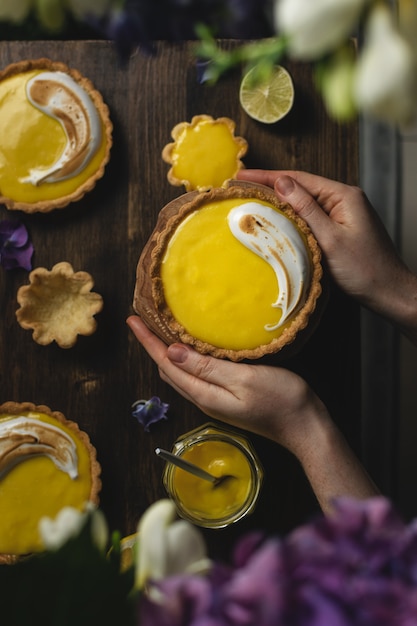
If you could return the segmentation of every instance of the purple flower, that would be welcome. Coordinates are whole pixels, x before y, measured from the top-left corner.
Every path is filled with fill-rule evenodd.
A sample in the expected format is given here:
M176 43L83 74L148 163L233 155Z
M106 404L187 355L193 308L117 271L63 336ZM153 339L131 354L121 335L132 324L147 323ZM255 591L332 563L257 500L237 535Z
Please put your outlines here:
M149 400L137 400L132 406L132 414L144 427L144 431L149 431L149 426L163 419L167 419L166 413L170 405L162 402L159 397L154 396Z
M296 529L286 537L264 539L258 534L246 535L235 548L234 563L229 566L216 564L207 577L168 578L158 583L157 602L148 596L144 602L145 624L196 626L315 626L417 626L417 521L408 525L403 523L388 500L380 496L365 501L343 498L336 501L333 514L327 517L321 516L312 522Z
M155 595L155 590L159 599L155 601L150 600L146 595L142 596L140 603L140 626L178 626L200 624L199 619L206 617L211 603L212 592L209 580L204 577L185 575L176 575L152 585L151 595Z
M26 227L20 222L13 220L4 220L0 222L0 263L4 269L8 270L20 267L27 270L31 270L31 259L34 249L29 237Z
M417 545L414 527L406 526L397 515L388 500L381 496L364 501L342 498L335 502L335 510L332 516L320 518L311 524L294 530L285 541L287 573L291 588L289 612L292 616L296 611L304 616L300 623L304 626L317 626L325 622L340 625L393 626L417 626L417 589L415 580L417 557Z

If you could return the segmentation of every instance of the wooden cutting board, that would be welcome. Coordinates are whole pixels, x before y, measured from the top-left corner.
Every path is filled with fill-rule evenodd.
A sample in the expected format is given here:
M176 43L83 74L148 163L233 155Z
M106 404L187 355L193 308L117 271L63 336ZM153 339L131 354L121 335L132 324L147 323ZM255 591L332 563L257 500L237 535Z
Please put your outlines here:
M104 310L97 316L98 330L92 337L80 337L73 348L65 351L54 344L43 347L33 342L31 332L22 329L15 320L17 288L29 281L24 270L3 271L0 267L0 400L31 401L61 411L90 434L103 469L102 507L112 528L127 534L133 532L144 508L165 494L161 480L163 464L154 454L155 446L170 448L177 436L207 421L203 414L159 379L157 369L126 327L125 320L132 311L136 264L140 253L152 230L161 207L184 190L170 186L166 179L168 166L161 160L161 148L171 140L170 129L180 121L190 121L193 115L230 116L236 123L236 133L246 138L250 147L244 160L247 167L303 169L349 183L358 183L358 145L356 124L341 126L329 119L314 88L309 66L286 63L295 83L295 105L289 116L272 127L255 122L244 113L238 102L239 71L229 74L214 87L198 84L192 43L173 46L161 43L154 58L137 52L123 67L111 42L42 42L0 42L0 67L22 59L47 57L67 63L91 79L109 106L114 126L114 148L105 175L93 191L76 204L49 214L28 215L0 208L0 219L19 217L26 224L35 247L33 266L50 268L59 261L69 261L75 269L92 273L96 290L104 297ZM318 329L303 351L286 365L304 376L322 397L353 446L358 449L360 424L359 403L359 320L357 307L330 284L330 301ZM266 479L258 508L250 518L225 531L207 531L208 540L220 555L231 539L248 529L261 527L281 533L308 518L318 507L298 463L283 449L256 436L251 437L266 469ZM131 415L132 402L155 395L170 403L169 418L146 433Z

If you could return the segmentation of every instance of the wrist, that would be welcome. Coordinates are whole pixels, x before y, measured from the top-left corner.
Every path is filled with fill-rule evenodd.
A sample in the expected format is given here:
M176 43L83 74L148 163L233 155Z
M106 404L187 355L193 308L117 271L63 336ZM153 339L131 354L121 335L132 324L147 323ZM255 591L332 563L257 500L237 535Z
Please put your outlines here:
M374 496L379 491L351 449L343 435L328 415L316 415L315 419L311 420L311 427L309 435L304 444L297 449L296 455L308 479L322 510L326 513L331 511L334 499L343 496L365 499Z

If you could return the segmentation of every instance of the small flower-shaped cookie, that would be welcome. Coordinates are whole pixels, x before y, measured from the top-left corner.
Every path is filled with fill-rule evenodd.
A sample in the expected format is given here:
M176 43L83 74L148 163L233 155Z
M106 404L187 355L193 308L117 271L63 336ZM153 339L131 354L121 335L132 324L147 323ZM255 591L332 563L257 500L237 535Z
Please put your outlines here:
M33 340L41 345L47 345L54 341L62 348L71 348L75 343L78 335L91 335L96 329L96 321L93 316L102 310L103 300L100 294L91 291L94 283L91 275L83 271L75 272L69 262L60 262L52 267L50 271L42 267L34 269L29 275L30 284L20 287L17 294L17 300L21 307L16 312L17 319L22 328L33 329Z

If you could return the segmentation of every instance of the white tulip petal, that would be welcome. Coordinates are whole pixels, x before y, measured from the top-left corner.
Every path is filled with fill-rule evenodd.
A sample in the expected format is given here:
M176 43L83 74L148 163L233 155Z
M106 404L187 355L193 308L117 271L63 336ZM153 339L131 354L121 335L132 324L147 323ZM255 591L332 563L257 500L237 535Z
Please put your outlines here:
M106 548L108 542L109 534L107 522L104 513L100 509L96 509L92 514L91 521L91 533L93 541L96 546L99 550L103 552Z
M358 108L388 122L397 123L408 123L415 113L416 105L416 67L413 52L408 43L397 30L392 13L388 8L382 5L376 5L370 15L366 27L364 47L358 61L354 89L354 95Z
M202 536L196 527L184 520L176 520L177 515L175 506L171 500L165 499L157 502L150 506L141 519L138 526L139 540L139 548L136 563L136 587L142 589L146 584L148 580L160 580L170 575L184 573L206 573L212 564L206 556L206 547Z
M201 533L193 526L184 520L178 520L167 529L167 540L168 556L166 566L166 575L171 575L181 573L185 573L196 572L196 564L198 564L197 569L201 571L201 567L207 568L209 562L206 555L206 546Z
M343 44L353 33L367 0L276 0L274 7L275 26L278 33L289 38L288 53L295 58L302 60L314 60L319 58Z
M165 577L167 558L167 547L166 528L173 522L176 517L176 511L175 506L171 500L167 499L163 499L156 502L147 509L139 522L138 529L140 545L136 566L136 571L135 575L137 588L142 588L149 578L157 580Z

